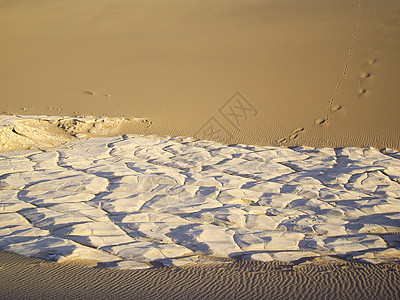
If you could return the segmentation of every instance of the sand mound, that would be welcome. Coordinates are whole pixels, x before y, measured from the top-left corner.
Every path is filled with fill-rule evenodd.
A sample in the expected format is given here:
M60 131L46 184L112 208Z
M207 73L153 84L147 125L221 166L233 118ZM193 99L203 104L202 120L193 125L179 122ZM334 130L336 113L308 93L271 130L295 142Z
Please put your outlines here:
M151 126L151 122L146 119L134 118L109 118L105 117L101 118L89 117L62 117L30 116L13 116L0 115L0 151L6 151L26 149L40 149L58 146L66 143L72 140L97 136L111 136L128 130L127 129L139 131L145 131Z

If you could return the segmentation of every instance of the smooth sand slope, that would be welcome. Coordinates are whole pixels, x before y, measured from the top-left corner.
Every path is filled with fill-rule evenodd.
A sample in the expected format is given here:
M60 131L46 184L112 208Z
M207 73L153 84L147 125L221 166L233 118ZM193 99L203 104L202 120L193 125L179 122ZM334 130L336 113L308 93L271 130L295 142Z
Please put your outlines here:
M0 0L0 249L32 257L26 258L7 252L0 252L0 298L68 298L72 297L174 299L313 299L399 299L399 222L399 155L400 145L400 2L396 0L254 1L122 1ZM60 262L44 262L32 256Z
M398 116L400 109L400 24L399 1L297 1L163 1L4 1L0 2L0 37L2 46L0 50L0 112L24 114L71 115L100 115L148 118L153 124L146 131L151 134L193 136L228 143L240 143L264 145L355 146L366 146L399 148L400 124ZM142 133L136 127L131 132Z

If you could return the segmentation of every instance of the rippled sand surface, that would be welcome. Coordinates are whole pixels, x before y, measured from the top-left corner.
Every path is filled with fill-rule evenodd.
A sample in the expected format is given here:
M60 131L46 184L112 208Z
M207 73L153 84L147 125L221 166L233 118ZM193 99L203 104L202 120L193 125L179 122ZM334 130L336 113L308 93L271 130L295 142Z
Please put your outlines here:
M61 299L81 298L90 299L172 299L296 299L396 299L400 297L400 289L398 283L400 279L399 265L369 265L339 261L324 262L318 261L307 264L294 264L278 262L263 263L254 261L233 261L229 264L219 264L196 266L187 266L180 268L159 268L144 270L122 270L96 269L87 266L89 262L78 262L63 263L45 262L39 259L27 258L4 252L0 254L0 296L9 299L21 299L25 298L44 299L54 298Z

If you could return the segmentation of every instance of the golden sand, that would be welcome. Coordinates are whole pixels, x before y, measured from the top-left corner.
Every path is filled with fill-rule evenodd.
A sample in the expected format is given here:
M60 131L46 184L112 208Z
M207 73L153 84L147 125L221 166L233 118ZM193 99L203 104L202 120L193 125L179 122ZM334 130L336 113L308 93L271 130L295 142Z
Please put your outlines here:
M391 264L379 265L352 263L339 260L298 264L275 262L266 263L240 260L227 264L215 264L196 266L154 268L146 270L116 270L95 268L79 261L63 263L48 262L33 258L28 258L5 252L0 252L0 297L4 299L106 299L372 299L398 299L400 295L400 266Z
M292 146L297 145L336 147L348 146L400 148L400 87L398 80L400 73L400 2L395 0L373 1L308 1L299 3L293 0L277 1L164 1L39 1L0 1L0 36L3 44L0 50L0 75L1 89L0 112L19 114L119 116L147 118L153 123L146 131L135 128L124 130L142 133L175 136L191 136L227 143Z
M129 132L175 136L191 136L228 143L293 146L300 145L333 147L356 146L386 147L400 149L400 1L393 0L263 1L124 1L89 1L1 0L0 5L0 114L19 114L65 116L85 115L147 118L151 123L151 127L124 129ZM209 299L396 299L400 297L400 270L398 265L377 265L343 262L296 265L279 262L264 263L238 260L230 264L173 268L164 267L138 271L99 269L79 263L53 263L2 252L0 256L0 298L15 299L74 298Z

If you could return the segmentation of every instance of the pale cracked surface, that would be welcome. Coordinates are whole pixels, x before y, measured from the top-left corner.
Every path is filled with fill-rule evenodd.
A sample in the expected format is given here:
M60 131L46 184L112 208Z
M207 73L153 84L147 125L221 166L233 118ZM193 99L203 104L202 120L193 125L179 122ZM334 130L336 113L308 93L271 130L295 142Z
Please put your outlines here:
M17 151L0 153L0 249L58 261L75 257L97 260L110 267L129 268L146 268L157 262L169 265L208 262L201 254L223 257L240 257L267 261L272 260L294 261L304 258L318 256L336 256L375 263L400 260L400 155L397 151L353 148L334 149L259 147L242 145L226 146L217 143L179 138L133 136L92 138L51 149Z

